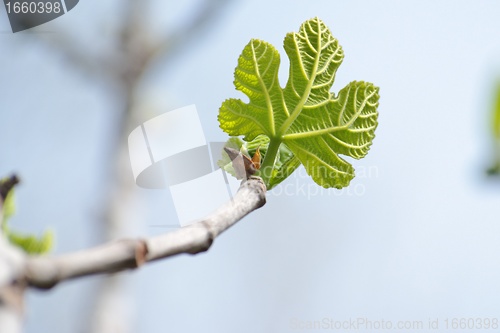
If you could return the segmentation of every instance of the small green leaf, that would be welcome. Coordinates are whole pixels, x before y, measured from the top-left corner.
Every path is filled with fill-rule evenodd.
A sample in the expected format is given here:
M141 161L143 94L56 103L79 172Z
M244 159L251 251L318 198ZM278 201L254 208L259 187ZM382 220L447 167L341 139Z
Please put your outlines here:
M217 165L222 169L229 173L230 174L234 177L236 177L236 173L232 164L232 162L230 158L227 153L223 150L222 152L221 150L221 159L217 161ZM225 146L237 150L241 151L244 143L240 138L236 137L232 137L226 142ZM242 152L245 153L247 152Z
M493 127L493 134L496 140L500 142L500 83L497 84L497 89L495 106L493 114L493 123L492 121Z
M48 252L52 248L54 241L54 235L52 231L46 231L40 238L33 235L22 235L15 231L12 231L8 225L9 220L15 213L15 197L14 188L17 183L18 185L19 179L14 174L13 176L1 179L0 180L0 188L1 232L3 232L11 243L19 247L29 254L42 254Z
M272 45L262 41L253 39L244 49L238 60L238 65L235 70L235 87L249 97L249 104L237 99L228 99L221 106L218 117L221 128L231 136L244 136L245 141L250 142L260 136L265 136L269 141L264 150L261 175L269 188L276 185L290 175L301 162L316 183L325 187L341 188L348 185L354 174L354 169L350 163L343 159L340 155L358 159L366 155L372 143L377 125L379 89L369 82L352 82L335 96L330 90L333 84L336 72L342 61L344 56L341 46L321 20L314 18L303 23L298 33L288 33L284 41L284 48L290 60L289 79L284 89L280 87L278 76L280 60L279 53Z
M7 236L10 242L15 245L23 249L27 253L32 255L39 254L43 254L48 252L52 249L54 241L54 235L52 231L46 231L41 237L37 237L33 235L22 235L15 232L9 232Z

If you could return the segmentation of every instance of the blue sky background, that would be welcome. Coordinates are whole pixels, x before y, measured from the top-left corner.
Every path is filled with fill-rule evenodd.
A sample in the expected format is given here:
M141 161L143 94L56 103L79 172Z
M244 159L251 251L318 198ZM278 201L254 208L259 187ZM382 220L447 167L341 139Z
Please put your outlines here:
M500 292L500 184L483 176L491 151L489 119L494 87L500 68L500 4L496 1L248 1L234 2L220 17L216 25L167 64L158 61L149 70L140 87L139 105L143 122L162 112L195 103L208 141L223 141L227 137L218 127L216 116L221 102L228 97L243 97L231 85L238 56L251 37L274 43L282 55L281 86L287 81L288 62L281 45L286 32L297 31L303 21L316 15L326 22L344 49L346 55L333 88L336 92L352 80L371 81L380 87L379 126L372 150L364 160L352 162L358 171L371 170L352 181L351 192L320 192L302 170L286 181L297 195L270 193L268 203L218 239L209 252L193 257L184 255L149 265L137 272L128 273L130 319L133 332L293 332L292 320L303 322L328 318L346 320L360 317L385 321L441 319L460 317L482 318L498 316ZM98 243L97 228L107 150L117 113L116 101L108 86L72 68L65 59L33 35L69 33L83 49L91 52L108 47L119 17L120 1L102 2L83 0L70 13L33 31L11 34L4 9L0 10L0 174L19 173L24 182L17 192L18 213L11 223L22 231L42 232L47 226L55 230L58 241L55 253L74 251ZM62 284L50 292L28 292L26 332L80 332L86 327L92 293L100 276ZM171 230L156 226L177 219L169 192L136 189L141 204L137 224L129 227L135 236L150 235ZM167 2L151 0L152 39L190 18L199 1ZM309 198L299 191L309 188Z

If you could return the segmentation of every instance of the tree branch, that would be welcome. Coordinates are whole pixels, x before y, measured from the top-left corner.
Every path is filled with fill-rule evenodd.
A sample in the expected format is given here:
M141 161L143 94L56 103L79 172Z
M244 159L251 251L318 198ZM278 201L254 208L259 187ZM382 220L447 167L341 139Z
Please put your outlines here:
M206 218L193 224L175 231L146 239L129 239L112 242L101 246L78 252L54 257L31 257L27 259L24 279L28 286L44 289L48 289L65 280L90 275L115 272L139 267L144 263L168 257L182 253L194 254L208 250L215 238L249 213L264 205L266 188L261 179L257 177L252 177L247 181L243 183L232 201L228 202Z
M186 46L200 34L204 32L210 24L217 20L224 8L232 2L231 0L205 0L201 5L197 4L198 9L195 15L185 24L180 27L175 31L158 42L152 47L151 51L150 58L161 57L163 61L168 62L173 55L180 52L181 48Z
M23 253L18 249L9 244L4 236L0 231L0 332L4 333L18 333L22 332L23 304L23 299L24 285L16 282L16 278L20 275L25 264L25 258ZM2 203L0 199L0 217L1 215Z

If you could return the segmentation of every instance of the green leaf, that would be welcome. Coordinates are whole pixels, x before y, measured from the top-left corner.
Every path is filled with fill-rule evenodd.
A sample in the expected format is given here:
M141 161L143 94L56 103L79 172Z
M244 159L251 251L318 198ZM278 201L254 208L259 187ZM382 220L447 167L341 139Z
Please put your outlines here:
M23 249L27 253L32 255L39 254L43 254L48 252L52 249L54 241L54 235L52 231L46 231L41 237L37 237L33 235L22 235L15 232L8 232L7 237L11 243Z
M228 99L221 106L218 117L221 128L231 136L244 136L245 141L250 142L262 134L268 138L261 174L268 186L275 186L289 175L302 163L308 173L316 183L325 187L341 188L348 185L354 174L354 169L350 163L343 159L340 155L358 159L366 155L374 138L377 125L378 88L367 82L352 82L336 96L330 92L336 72L342 61L344 55L341 46L321 20L314 18L303 23L298 33L288 33L284 41L284 48L290 60L289 78L284 90L280 87L278 76L280 60L278 51L270 44L254 39L244 48L235 71L235 87L249 97L249 104L237 99ZM288 158L276 158L288 153Z
M487 174L496 176L500 175L500 82L497 82L496 90L495 103L492 116L492 129L494 149L493 156L494 160L493 165L487 170Z
M274 165L274 167L269 179L268 189L271 189L280 183L295 171L300 164L300 162L290 149L284 144L282 144L279 149ZM257 148L259 147L261 153L264 159L265 158L270 142L270 138L264 135L261 135L250 142L242 144L248 150L249 156L253 156Z
M236 173L232 164L232 162L230 158L227 153L223 150L221 152L221 157L222 158L217 161L217 165L222 169L229 173L230 174L234 177L236 177ZM237 150L242 150L243 142L240 138L236 137L232 137L226 142L225 146Z
M0 188L1 230L6 236L11 243L19 247L29 254L42 254L48 252L52 248L54 241L54 235L52 231L46 231L40 238L33 235L23 235L15 231L12 231L8 225L9 220L15 213L15 198L14 187L20 181L14 174L13 176L1 179L0 180Z
M301 164L299 160L288 147L284 144L282 144L279 149L279 154L274 166L271 176L269 180L268 189L272 189L273 188L284 180L296 170Z
M325 187L332 187L341 188L348 185L350 181L354 176L354 169L351 164L341 158L339 154L345 155L359 160L366 155L372 142L377 124L378 88L364 82L353 82L340 91L338 98L332 100L321 109L324 109L313 117L307 109L299 117L308 117L309 127L305 130L298 126L285 135L284 140L304 165L308 173L316 183ZM297 122L301 121L298 117Z
M497 91L495 105L493 116L493 123L492 121L493 127L493 134L496 140L500 142L500 83L498 83L497 86Z

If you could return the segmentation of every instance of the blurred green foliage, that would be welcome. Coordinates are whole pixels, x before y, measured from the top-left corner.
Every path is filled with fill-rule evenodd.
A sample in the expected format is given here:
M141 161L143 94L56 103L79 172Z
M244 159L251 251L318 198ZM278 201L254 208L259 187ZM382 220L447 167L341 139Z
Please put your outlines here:
M27 253L31 255L43 254L46 253L52 249L54 241L54 235L52 231L46 231L39 237L30 234L26 235L11 230L8 224L9 220L15 213L15 193L14 188L19 182L18 177L14 175L0 180L0 224L2 232L11 243L22 249Z
M488 175L500 175L500 82L497 82L496 90L495 95L495 100L492 117L492 129L494 149L493 155L494 159L493 165L487 170Z
M492 127L494 137L497 144L500 144L500 82L497 83L496 93L495 104L493 112L493 120L492 118L493 129Z

